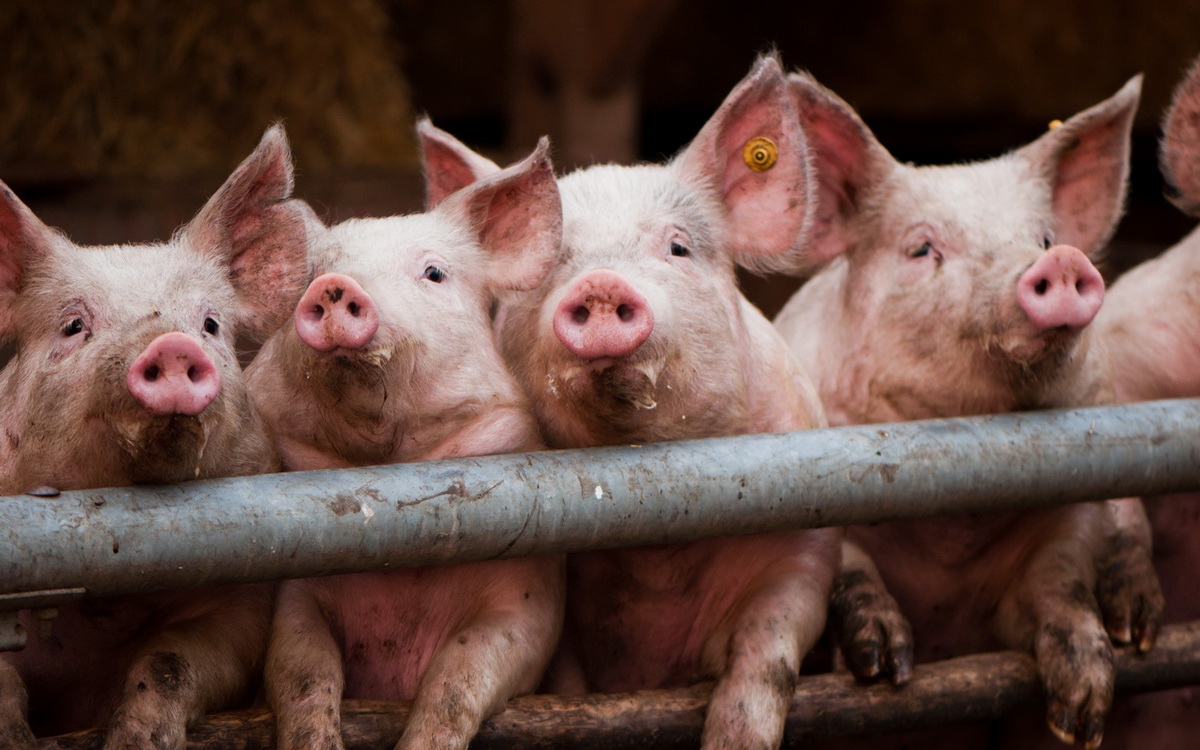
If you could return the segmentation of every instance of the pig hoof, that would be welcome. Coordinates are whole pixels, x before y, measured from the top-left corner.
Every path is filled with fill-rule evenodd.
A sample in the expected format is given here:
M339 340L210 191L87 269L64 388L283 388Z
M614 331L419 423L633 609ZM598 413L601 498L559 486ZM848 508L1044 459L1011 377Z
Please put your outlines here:
M871 680L885 674L894 685L905 684L912 676L913 649L911 629L895 601L877 580L862 571L850 570L844 572L838 577L830 604L830 622L847 664L853 674L859 679Z
M1104 618L1106 630L1113 642L1120 644L1134 643L1139 651L1145 653L1151 649L1157 637L1163 613L1164 600L1159 581L1155 572L1149 550L1130 535L1122 534L1110 540L1108 551L1101 563L1096 590L1096 598Z
M1047 722L1054 735L1066 744L1080 743L1089 748L1098 747L1102 738L1105 719L1112 700L1114 672L1112 646L1096 621L1093 627L1072 628L1058 624L1044 625L1039 632L1036 649L1038 665L1048 699Z

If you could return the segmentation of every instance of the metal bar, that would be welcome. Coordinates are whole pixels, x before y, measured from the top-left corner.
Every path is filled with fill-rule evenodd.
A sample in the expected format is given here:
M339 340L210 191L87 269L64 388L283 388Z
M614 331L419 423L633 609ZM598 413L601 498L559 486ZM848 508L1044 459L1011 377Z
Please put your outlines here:
M14 592L81 587L94 596L213 583L301 577L379 568L684 541L709 536L882 521L959 512L981 512L1122 496L1200 490L1200 399L1121 406L854 427L581 451L558 451L342 470L242 477L169 486L63 492L59 497L0 497L0 586Z
M862 685L845 672L800 677L787 718L783 747L805 747L811 737L858 735L936 727L955 722L995 719L1021 708L1042 712L1042 692L1036 667L1031 655L1011 651L965 656L915 667L912 680L899 690L887 684ZM474 750L568 750L698 747L712 683L704 683L681 689L644 691L630 694L562 696L542 695L521 696L510 700L505 711L485 721L470 747ZM1166 626L1155 649L1144 655L1125 649L1118 652L1115 666L1118 695L1194 685L1200 681L1200 621ZM255 750L273 746L274 718L268 709L256 708L211 715L189 728L187 747L208 750ZM341 731L346 750L392 749L407 723L409 702L347 700L341 707ZM39 750L101 750L104 732L94 730L39 741Z

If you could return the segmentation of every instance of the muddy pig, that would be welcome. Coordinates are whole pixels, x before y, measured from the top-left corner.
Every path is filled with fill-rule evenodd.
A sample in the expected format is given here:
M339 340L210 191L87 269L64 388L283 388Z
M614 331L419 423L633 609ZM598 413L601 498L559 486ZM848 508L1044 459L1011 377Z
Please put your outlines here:
M559 179L563 199L564 259L541 288L501 305L496 324L503 353L531 398L550 447L574 448L805 429L825 424L812 384L764 317L738 291L733 270L739 264L757 268L791 262L810 219L810 179L804 140L776 58L763 58L735 89L687 148L666 165L589 167ZM822 630L842 532L824 529L570 555L566 636L549 677L550 687L557 692L620 691L683 686L696 679L717 679L703 730L704 747L777 748L801 661ZM461 175L482 168L459 143ZM443 138L444 152L453 153L455 141Z
M561 207L545 139L530 157L447 197L428 213L386 218L350 220L324 230L313 249L314 279L296 308L291 323L269 340L247 371L251 391L273 429L287 470L303 470L542 450L544 446L527 400L503 363L493 341L489 312L495 297L537 287L558 259L561 243ZM413 709L398 748L466 748L482 720L502 709L508 697L535 689L557 642L563 617L565 575L562 555L365 573L284 582L280 587L266 665L267 697L276 713L279 748L341 748L339 704L341 697L414 700Z
M1104 282L1089 258L1105 244L1120 216L1128 169L1129 130L1140 92L1140 78L1028 145L999 158L969 165L917 167L895 161L848 105L805 73L788 77L814 156L820 186L812 253L827 264L784 306L775 325L812 373L833 424L859 424L1110 403L1113 388L1104 347L1088 328L1104 297ZM849 554L830 613L853 669L868 676L886 666L890 635L871 614L879 573L912 624L918 662L1004 647L1033 652L1048 697L1047 722L1060 740L1098 745L1114 687L1111 637L1151 646L1161 608L1161 595L1150 565L1148 527L1136 500L994 514L951 517L854 527L847 533L858 554ZM896 743L941 740L955 747L982 746L985 727L959 727ZM1111 587L1106 570L1138 573ZM1137 544L1115 547L1122 530L1136 536Z
M263 423L252 407L233 348L238 332L264 337L287 318L307 279L305 207L291 200L292 166L284 130L275 126L190 223L165 244L81 247L46 226L4 186L0 185L0 332L16 341L17 354L0 375L0 491L7 495L44 485L68 490L277 471L279 462ZM62 606L47 635L27 616L28 646L0 659L0 746L33 747L32 736L108 725L105 748L183 748L186 725L206 712L230 705L252 688L258 676L269 623L270 587L244 586L100 598ZM24 684L28 691L28 724L24 717Z
M1094 326L1106 342L1113 365L1117 401L1124 402L1180 397L1200 397L1200 230L1195 230L1164 254L1129 271L1114 283ZM1200 595L1196 594L1200 572L1200 496L1194 494L1147 498L1144 503L1152 525L1154 560L1165 594L1164 622L1185 622L1200 619ZM1105 747L1163 750L1192 746L1200 735L1200 691L1191 688L1122 698L1114 706ZM1187 214L1200 217L1200 62L1196 62L1178 87L1164 121L1164 137L1160 153L1162 170L1173 190L1173 201Z

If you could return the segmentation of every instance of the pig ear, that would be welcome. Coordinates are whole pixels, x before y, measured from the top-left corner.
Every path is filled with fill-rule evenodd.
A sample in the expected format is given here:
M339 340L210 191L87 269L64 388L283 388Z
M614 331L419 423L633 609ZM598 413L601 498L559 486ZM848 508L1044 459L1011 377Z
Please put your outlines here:
M807 257L814 264L824 263L844 251L849 245L846 227L849 221L862 210L864 198L885 178L896 164L895 160L879 142L852 107L805 71L788 75L788 87L807 137L817 177L815 221Z
M44 224L4 183L0 181L0 338L7 338L15 333L14 307L16 299L23 286L28 265L48 252L56 236L55 232Z
M242 322L251 336L260 338L270 334L288 319L308 280L308 246L310 227L321 224L302 201L289 200L293 185L293 172L289 146L282 127L276 125L267 130L257 148L233 173L183 231L193 248L228 265L230 278L245 314Z
M795 262L790 251L805 243L812 216L813 176L805 136L787 91L780 64L775 56L760 57L749 73L734 89L688 147L671 164L687 182L702 184L719 196L726 209L728 247L739 263L758 270L791 265Z
M1184 80L1176 88L1172 103L1164 119L1164 136L1161 146L1160 159L1162 171L1170 187L1172 201L1183 211L1194 216L1200 216L1200 59L1198 59Z
M489 285L495 290L505 289L525 291L539 286L560 258L562 237L562 214L560 198L549 154L549 141L543 136L531 156L454 194L446 200L441 210L457 215L472 226L488 258L487 275Z
M500 171L500 167L490 160L476 153L448 133L434 126L428 117L422 117L417 123L417 135L420 144L422 163L426 186L425 210L431 210L453 193L481 179L492 175Z
M1098 252L1111 236L1122 213L1129 171L1130 133L1141 90L1141 75L1133 78L1112 97L1076 115L1018 151L1052 185L1052 206L1057 225L1055 242L1073 245L1087 253Z

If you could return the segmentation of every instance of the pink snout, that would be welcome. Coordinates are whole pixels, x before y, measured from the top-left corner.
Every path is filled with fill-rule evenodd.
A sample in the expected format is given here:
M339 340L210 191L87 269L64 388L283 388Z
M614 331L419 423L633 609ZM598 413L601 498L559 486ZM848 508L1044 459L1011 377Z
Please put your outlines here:
M213 363L196 340L181 332L171 332L156 337L136 359L127 374L127 386L132 395L154 415L198 415L213 401L220 389L220 375Z
M1104 297L1104 281L1099 273L1080 249L1067 245L1057 245L1046 252L1018 280L1016 293L1018 303L1034 325L1043 330L1063 327L1082 328L1091 322L1100 308Z
M305 344L318 351L330 351L337 348L358 349L366 345L378 330L379 320L377 308L369 294L351 277L338 273L327 273L313 280L295 311L295 324L298 335Z
M553 329L560 341L574 354L588 360L609 357L625 357L636 351L651 333L654 324L652 312L644 297L618 274L612 270L601 269L589 272L575 282L560 302L554 314Z

